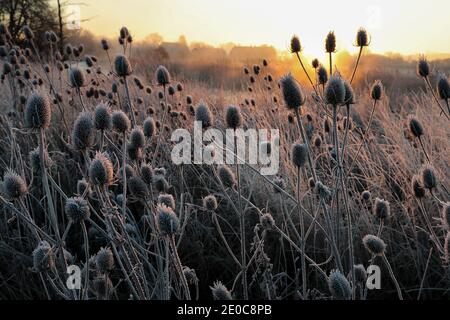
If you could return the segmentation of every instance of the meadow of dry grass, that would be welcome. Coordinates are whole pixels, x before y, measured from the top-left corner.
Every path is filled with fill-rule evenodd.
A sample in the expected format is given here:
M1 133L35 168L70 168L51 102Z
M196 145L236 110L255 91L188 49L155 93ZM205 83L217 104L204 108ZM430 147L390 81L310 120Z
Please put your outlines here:
M70 48L47 59L38 54L31 31L25 30L26 48L14 47L2 27L1 63L3 72L0 90L0 174L2 181L0 200L0 299L202 299L306 299L448 299L450 283L449 253L449 143L448 80L441 77L441 93L436 86L436 71L423 74L430 65L422 60L417 77L422 82L432 80L426 90L392 90L386 85L360 82L351 102L348 81L345 99L339 96L344 79L337 73L322 85L317 85L309 61L302 60L308 67L312 83L301 82L306 102L296 100L299 84L270 74L270 61L260 60L257 68L250 64L241 72L240 81L248 90L227 90L202 82L181 79L164 68L151 68L131 58L126 29L121 30L123 45L109 43L108 47L123 50L123 55L113 56L110 48L97 57L86 56L83 48ZM237 117L242 128L280 129L280 170L277 176L260 176L257 166L246 164L223 167L215 165L173 165L171 158L171 133L180 127L192 131L196 118L222 131L235 124ZM381 268L381 290L368 290L365 285L366 270L372 264ZM74 265L81 269L81 289L72 291L66 286L67 267ZM240 115L226 116L231 105L240 107ZM56 40L49 34L48 47L55 53ZM211 120L198 110L207 106L212 115ZM329 61L323 61L324 66L329 73ZM297 63L295 72L304 72Z

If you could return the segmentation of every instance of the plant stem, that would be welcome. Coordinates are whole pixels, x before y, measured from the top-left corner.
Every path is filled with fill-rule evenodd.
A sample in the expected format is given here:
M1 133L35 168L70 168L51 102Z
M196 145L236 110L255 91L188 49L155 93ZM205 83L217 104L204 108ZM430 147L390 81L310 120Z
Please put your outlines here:
M352 84L358 67L360 60L363 50L363 48L365 47L361 46L359 52L356 64L354 68L354 69L351 79L350 84Z
M396 278L394 274L390 264L385 254L383 252L382 256L384 263L385 261L386 268L387 266L391 278L396 288L398 296L400 300L403 300L403 298L400 287Z

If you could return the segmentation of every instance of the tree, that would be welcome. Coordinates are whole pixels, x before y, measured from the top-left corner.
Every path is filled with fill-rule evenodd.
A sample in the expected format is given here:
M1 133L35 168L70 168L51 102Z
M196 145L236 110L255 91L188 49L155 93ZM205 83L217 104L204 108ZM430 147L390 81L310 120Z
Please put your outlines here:
M46 31L55 29L57 25L56 13L50 4L48 0L0 0L0 19L5 23L6 23L14 40L18 40L23 26L29 25L34 32L40 38Z

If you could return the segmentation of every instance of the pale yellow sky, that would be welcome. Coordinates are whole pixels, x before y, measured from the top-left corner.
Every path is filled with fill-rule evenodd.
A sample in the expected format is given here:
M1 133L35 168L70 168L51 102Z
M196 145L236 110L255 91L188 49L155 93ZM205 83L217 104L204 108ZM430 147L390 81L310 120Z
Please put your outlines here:
M450 53L450 0L345 0L340 1L328 0L269 0L124 0L82 0L87 5L81 7L81 19L95 17L90 21L82 23L82 27L91 30L97 35L116 36L122 24L127 26L138 41L151 33L160 33L166 40L175 41L183 33L189 42L200 41L216 45L231 42L248 45L270 44L281 50L288 47L290 37L294 34L299 35L306 54L318 56L322 54L324 39L329 30L334 30L338 40L338 48L354 52L353 44L356 31L361 26L366 27L372 36L371 50L375 52L396 52L408 54L433 52Z

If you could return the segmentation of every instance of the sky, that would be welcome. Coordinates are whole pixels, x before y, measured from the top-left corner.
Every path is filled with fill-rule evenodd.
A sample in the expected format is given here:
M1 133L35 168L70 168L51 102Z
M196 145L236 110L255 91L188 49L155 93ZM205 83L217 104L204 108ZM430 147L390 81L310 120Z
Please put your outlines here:
M136 40L141 40L151 33L159 33L166 41L176 41L180 35L184 35L189 42L205 42L216 46L229 42L244 45L272 45L281 50L288 49L290 37L294 34L299 35L306 54L318 56L323 55L325 35L332 30L336 33L338 44L338 51L344 49L354 53L358 49L353 46L356 32L359 27L365 27L372 36L371 50L378 53L397 52L402 54L435 53L450 53L450 0L444 0L311 0L305 1L295 0L141 0L83 0L84 5L75 8L80 12L81 20L90 19L81 23L81 27L103 36L117 36L121 26L127 26Z

